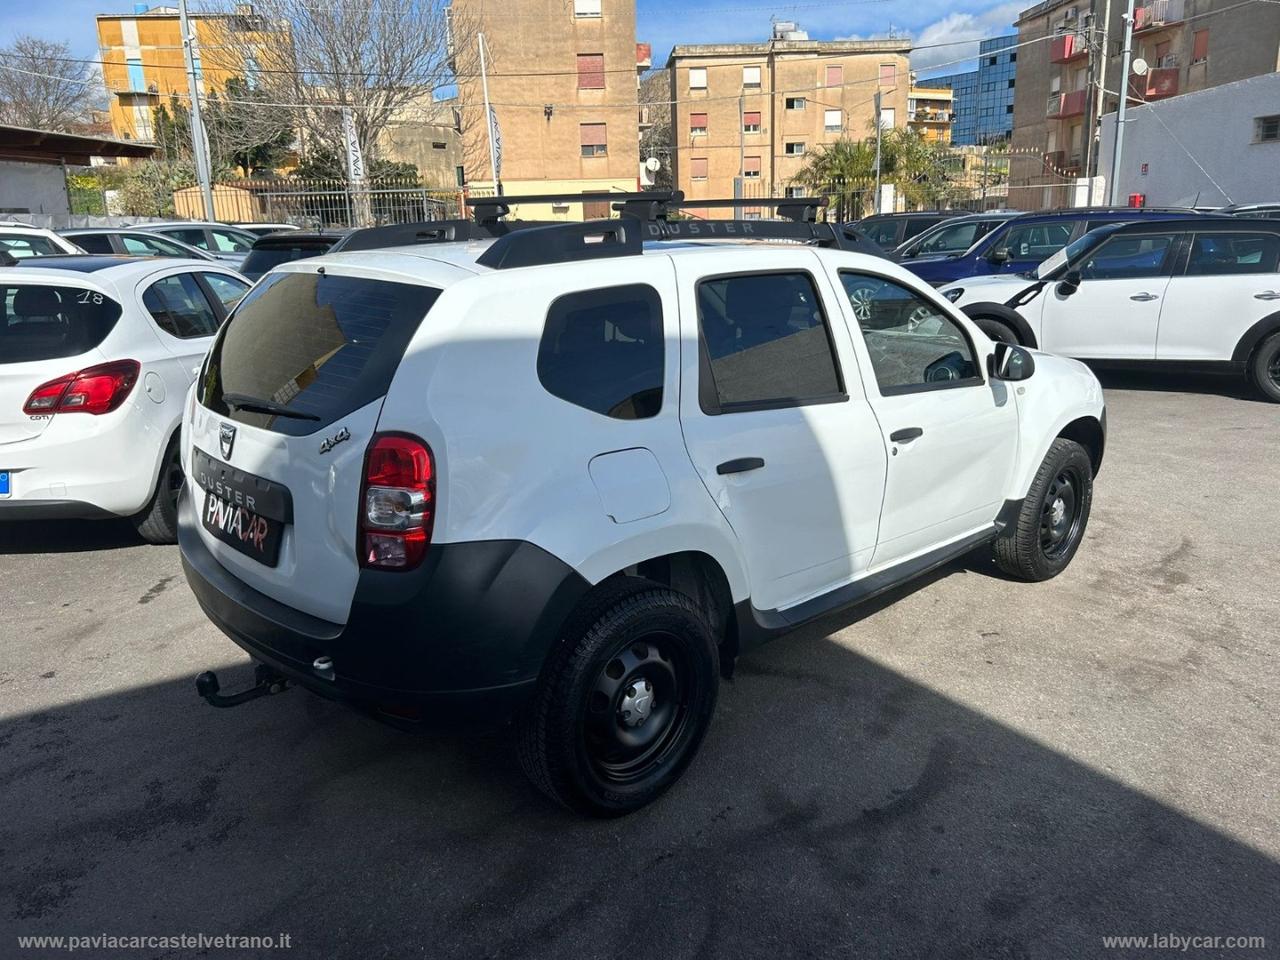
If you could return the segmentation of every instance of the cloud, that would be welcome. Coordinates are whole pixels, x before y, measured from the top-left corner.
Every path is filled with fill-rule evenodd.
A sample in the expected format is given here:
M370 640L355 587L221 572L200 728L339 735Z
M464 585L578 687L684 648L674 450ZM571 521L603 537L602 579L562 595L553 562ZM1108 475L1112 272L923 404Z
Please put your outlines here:
M920 49L913 51L910 58L912 70L919 72L933 71L939 73L961 72L974 66L969 62L977 59L980 40L1011 33L1014 20L1027 4L1020 1L1000 4L979 12L953 12L911 33L914 45ZM881 33L871 36L849 36L840 38L852 40L885 38L888 34Z

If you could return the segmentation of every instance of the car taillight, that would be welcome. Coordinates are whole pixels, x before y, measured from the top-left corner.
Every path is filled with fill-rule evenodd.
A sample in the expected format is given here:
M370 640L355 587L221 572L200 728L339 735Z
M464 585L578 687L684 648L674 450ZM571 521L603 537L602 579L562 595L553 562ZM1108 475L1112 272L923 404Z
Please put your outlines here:
M46 382L35 389L28 398L23 408L24 413L31 415L78 412L98 415L117 410L129 396L139 377L140 364L133 360L123 360L98 365Z
M428 446L416 438L401 434L380 434L375 437L367 453L361 499L362 566L376 569L407 570L417 566L425 555L433 526L435 485L433 456Z

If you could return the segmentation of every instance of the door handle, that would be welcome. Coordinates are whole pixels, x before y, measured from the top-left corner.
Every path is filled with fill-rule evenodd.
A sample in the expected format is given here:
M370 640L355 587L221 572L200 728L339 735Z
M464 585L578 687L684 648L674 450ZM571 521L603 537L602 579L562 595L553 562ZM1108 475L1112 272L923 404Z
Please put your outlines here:
M1255 299L1264 300L1280 300L1280 293L1273 291L1266 291L1255 295Z
M1147 302L1157 300L1158 296L1154 294L1146 292L1142 292L1134 295L1131 295L1129 299L1140 302Z
M923 435L923 429L918 427L898 429L889 435L890 442L903 443L912 441Z
M764 459L759 457L745 457L722 462L716 467L717 474L723 475L746 472L764 467L765 463Z

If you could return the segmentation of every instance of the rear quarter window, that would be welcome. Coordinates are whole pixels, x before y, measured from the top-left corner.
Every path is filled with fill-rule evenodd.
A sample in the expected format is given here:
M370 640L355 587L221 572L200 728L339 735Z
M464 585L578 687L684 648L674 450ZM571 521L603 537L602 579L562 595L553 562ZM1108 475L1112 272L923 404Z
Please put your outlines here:
M0 365L72 357L91 351L103 342L119 320L122 310L117 302L96 291L73 287L30 284L0 284Z
M570 403L616 419L640 419L655 416L661 408L663 396L664 358L663 319L660 297L655 289L641 283L573 293L556 299L549 311L539 347L537 369L540 382L549 393Z
M438 287L318 273L283 273L265 277L240 303L231 319L225 324L210 353L200 385L200 400L205 406L228 419L290 435L307 435L384 396L412 337L440 294ZM250 411L226 403L226 393L261 399L308 416L304 419Z

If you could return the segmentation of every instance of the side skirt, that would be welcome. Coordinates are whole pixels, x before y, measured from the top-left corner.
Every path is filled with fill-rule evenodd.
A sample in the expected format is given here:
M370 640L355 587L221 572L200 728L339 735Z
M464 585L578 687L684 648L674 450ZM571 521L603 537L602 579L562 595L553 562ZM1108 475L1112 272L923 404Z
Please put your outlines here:
M1024 501L1020 499L1006 501L995 521L986 529L958 541L835 589L828 593L784 610L757 610L748 598L735 605L740 649L744 650L792 631L823 616L855 606L919 577L1000 537L1015 524Z

